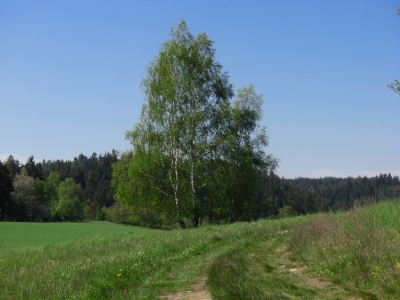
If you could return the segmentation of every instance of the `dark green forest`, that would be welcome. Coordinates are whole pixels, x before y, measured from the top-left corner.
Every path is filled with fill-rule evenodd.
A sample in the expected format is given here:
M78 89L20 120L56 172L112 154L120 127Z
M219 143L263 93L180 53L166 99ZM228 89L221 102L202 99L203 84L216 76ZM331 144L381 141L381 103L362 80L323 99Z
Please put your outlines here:
M360 176L356 178L351 177L343 178L328 177L316 179L304 178L297 178L293 180L287 180L289 183L294 184L301 188L314 192L329 200L329 206L332 210L343 209L348 209L352 207L354 203L360 200L366 200L369 202L374 202L391 197L398 198L400 195L400 187L399 176L393 176L390 174L380 174L374 177L369 178Z
M140 217L127 206L125 207L117 202L114 197L115 193L111 186L113 171L112 165L120 160L115 150L99 155L95 153L88 157L82 154L70 161L61 160L36 162L32 155L25 163L21 163L10 155L6 161L0 163L0 221L63 221L106 220L146 226L163 227L162 218L157 219L156 215L150 211L142 213ZM210 220L208 215L204 221L217 223L221 223L244 220L256 220L260 218L274 218L325 211L347 210L352 207L355 203L363 201L379 201L387 197L400 197L400 184L399 177L388 174L381 174L374 177L340 178L330 177L314 179L308 178L284 179L271 172L266 174L260 174L260 179L258 185L258 192L251 202L247 204L246 209L236 213L234 219L228 214Z
M36 163L33 156L29 157L26 163L22 164L11 155L5 162L0 162L0 219L12 221L36 221L40 220L69 221L88 219L105 219L101 209L114 205L114 194L110 184L112 176L112 164L118 160L117 153L113 150L112 152L98 155L94 153L89 158L82 154L70 161L59 160L53 161L49 160Z

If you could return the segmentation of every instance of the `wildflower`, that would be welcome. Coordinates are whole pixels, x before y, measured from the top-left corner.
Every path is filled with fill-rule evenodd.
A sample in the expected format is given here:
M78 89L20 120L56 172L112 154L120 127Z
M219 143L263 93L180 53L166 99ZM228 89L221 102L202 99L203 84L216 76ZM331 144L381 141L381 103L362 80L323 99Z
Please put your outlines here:
M400 268L400 263L397 263L397 267Z
M327 249L325 248L324 248L322 249L325 254Z
M348 265L352 265L352 262L350 261L349 260Z
M120 277L123 275L120 273L118 273L117 276Z
M135 263L135 267L136 266L139 264Z
M49 261L53 263L54 261L55 260L51 260Z

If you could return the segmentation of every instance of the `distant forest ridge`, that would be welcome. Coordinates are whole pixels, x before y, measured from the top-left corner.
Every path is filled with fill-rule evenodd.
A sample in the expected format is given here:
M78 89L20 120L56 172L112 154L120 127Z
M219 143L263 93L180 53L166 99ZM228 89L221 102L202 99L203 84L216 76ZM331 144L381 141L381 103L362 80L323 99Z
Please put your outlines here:
M123 208L116 202L111 184L113 173L113 164L120 161L116 150L102 154L93 153L90 157L81 154L72 160L44 160L40 162L35 162L34 157L30 156L24 164L10 155L6 161L0 162L0 220L32 221L37 220L77 220L86 219L133 223L142 225L146 225L148 217L145 213L141 219L132 219L128 208ZM374 177L341 178L329 177L315 179L309 178L284 179L271 172L267 174L260 174L259 185L259 190L251 207L240 215L236 216L236 220L246 220L262 218L313 213L321 211L350 209L357 201L365 200L376 201L388 198L400 197L400 185L399 176L394 176L390 174L380 174ZM31 196L19 185L25 177L32 186ZM66 200L62 202L63 197L70 197L74 193L76 207L71 210L70 203Z

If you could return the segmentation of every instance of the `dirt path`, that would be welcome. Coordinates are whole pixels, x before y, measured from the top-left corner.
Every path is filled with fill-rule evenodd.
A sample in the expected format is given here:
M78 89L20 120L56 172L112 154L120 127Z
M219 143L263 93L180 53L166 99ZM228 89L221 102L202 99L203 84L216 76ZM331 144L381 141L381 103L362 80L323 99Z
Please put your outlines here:
M190 291L180 292L172 295L162 296L161 299L174 300L210 300L212 299L206 288L206 286L205 279L198 283L193 286L194 291Z
M287 281L293 282L301 287L307 286L315 290L312 299L335 299L358 300L362 300L362 297L352 295L339 286L320 278L314 273L309 271L310 267L297 262L290 259L290 253L285 245L277 248L269 248L267 255L276 261L280 266L276 268L273 272L277 272L276 275L283 276L289 280ZM213 300L206 288L206 278L204 278L199 282L192 286L193 290L180 292L173 294L161 296L160 299L173 300ZM249 257L256 257L256 253L249 253Z
M340 287L330 282L314 277L314 274L305 272L310 267L305 265L297 266L295 262L289 259L289 253L287 252L287 248L288 247L284 246L279 248L275 249L275 251L282 255L279 258L283 264L281 268L289 268L289 274L299 277L303 281L305 285L315 288L319 291L321 297L329 299L334 298L338 299L339 298L349 300L362 300L363 298L356 296L346 296L347 293Z

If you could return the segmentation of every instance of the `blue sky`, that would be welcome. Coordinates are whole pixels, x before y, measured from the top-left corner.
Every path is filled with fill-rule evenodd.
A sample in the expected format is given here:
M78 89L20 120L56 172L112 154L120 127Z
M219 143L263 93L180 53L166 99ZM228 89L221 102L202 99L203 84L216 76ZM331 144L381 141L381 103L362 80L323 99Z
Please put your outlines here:
M145 66L158 54L160 45L169 38L169 30L184 17L194 36L203 31L215 42L217 60L230 75L230 82L237 88L253 84L257 93L264 95L264 112L263 125L267 126L270 143L266 150L281 160L277 173L285 178L339 176L374 176L384 172L400 176L400 96L385 86L400 76L400 16L396 16L396 6L400 6L399 1L115 1L0 1L0 159L5 160L10 153L25 163L27 156L34 155L36 161L61 159L70 160L82 153L89 156L94 152L98 154L114 149L122 151L130 148L129 142L124 139L124 134L138 121L144 96L139 84L146 74Z

